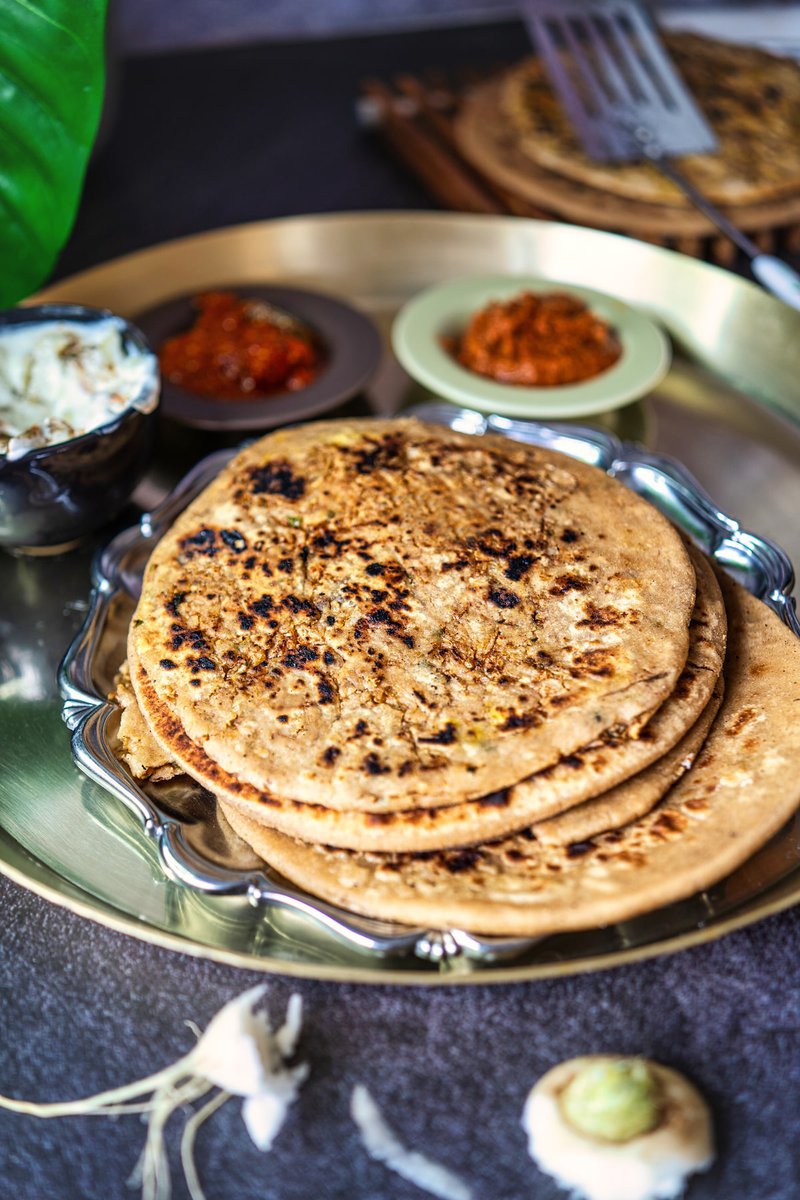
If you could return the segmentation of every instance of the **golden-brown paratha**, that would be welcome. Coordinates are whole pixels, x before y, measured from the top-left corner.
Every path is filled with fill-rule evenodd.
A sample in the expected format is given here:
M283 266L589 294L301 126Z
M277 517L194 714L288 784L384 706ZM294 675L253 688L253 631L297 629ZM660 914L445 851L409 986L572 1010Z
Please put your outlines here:
M665 794L691 766L704 743L721 704L724 692L724 681L720 675L705 710L675 746L645 769L604 793L535 824L532 829L541 844L565 846L585 841L609 830L617 829L638 819L648 813Z
M718 150L711 154L686 156L675 161L685 175L711 200L722 205L755 205L800 192L800 66L792 60L780 58L755 48L718 42L687 32L663 33L668 50L719 140ZM506 159L505 168L524 171L524 158L557 175L634 201L686 208L690 203L675 185L646 162L620 165L593 162L583 152L539 59L530 58L508 71L498 86L494 80L479 86L465 100L456 128L462 150L491 176L493 159ZM504 144L520 153L510 158L498 151Z
M684 898L718 881L746 860L788 819L800 801L800 724L794 715L800 700L800 643L771 610L729 580L723 581L729 620L729 639L725 673L726 695L709 737L691 769L650 814L620 830L565 847L540 845L533 831L470 849L419 855L382 855L312 846L271 831L229 810L231 824L273 867L314 894L364 915L433 927L457 927L483 933L534 936L611 924Z
M641 724L672 692L685 663L695 591L694 570L678 534L656 510L600 471L552 452L494 437L475 438L411 421L324 422L273 434L245 450L188 509L157 547L148 566L128 642L134 688L151 732L204 784L215 791L219 771L274 798L376 813L456 803L506 787L585 745L612 727ZM203 753L185 764L187 740Z
M337 810L295 801L279 800L243 784L208 760L201 748L185 736L174 750L189 773L210 782L223 807L234 806L246 817L302 839L346 848L385 851L420 851L469 845L513 832L598 796L658 760L707 709L724 658L726 626L724 606L715 574L699 550L689 547L698 580L697 597L690 627L689 656L675 689L642 730L615 729L511 789L456 804L383 813ZM637 815L652 806L680 771L668 768L643 782L634 796L624 789L593 810L594 818L611 826L610 814L619 809L624 813L633 808ZM157 727L168 719L135 657L132 667L151 714L161 712ZM134 764L148 757L146 747L126 746L127 760Z
M705 709L710 699L715 682L721 671L725 655L727 624L724 604L715 573L705 557L695 546L687 545L697 580L696 602L690 626L690 645L687 663L674 691L641 731L637 730L618 739L601 756L596 753L588 757L584 749L570 756L555 769L587 772L596 777L596 784L583 794L594 797L651 764L673 746ZM540 787L539 776L533 775L510 788L510 803L524 806L526 800L532 800Z

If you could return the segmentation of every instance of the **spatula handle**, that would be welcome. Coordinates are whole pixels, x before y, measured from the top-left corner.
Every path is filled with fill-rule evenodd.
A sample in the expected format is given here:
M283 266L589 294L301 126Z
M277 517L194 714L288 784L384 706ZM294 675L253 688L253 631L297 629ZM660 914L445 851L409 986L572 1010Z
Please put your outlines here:
M754 277L771 293L795 309L800 309L800 274L783 260L775 256L761 253L757 245L709 201L674 165L672 161L658 153L657 144L643 146L647 158L682 190L697 208L701 211L749 257Z
M792 307L800 310L800 274L782 259L768 254L757 254L751 261L751 268L755 277L766 289Z

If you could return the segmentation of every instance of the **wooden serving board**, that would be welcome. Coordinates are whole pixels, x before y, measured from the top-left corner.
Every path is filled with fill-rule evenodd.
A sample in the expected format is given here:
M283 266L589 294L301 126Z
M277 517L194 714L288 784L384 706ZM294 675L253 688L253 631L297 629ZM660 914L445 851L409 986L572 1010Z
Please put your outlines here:
M494 73L487 78L400 75L388 82L371 79L363 82L359 113L364 124L375 131L445 208L463 212L498 213L558 220L620 233L724 265L733 264L738 250L698 211L628 200L566 178L534 165L487 117L496 111L497 80ZM725 208L726 214L766 252L800 253L800 192L796 195L763 204Z

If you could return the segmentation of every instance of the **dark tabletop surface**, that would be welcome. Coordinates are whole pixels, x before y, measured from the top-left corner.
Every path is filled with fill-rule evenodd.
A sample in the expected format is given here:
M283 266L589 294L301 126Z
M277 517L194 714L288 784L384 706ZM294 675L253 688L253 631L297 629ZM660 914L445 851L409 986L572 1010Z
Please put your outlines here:
M698 1084L712 1105L719 1149L717 1165L689 1187L689 1200L794 1200L800 1194L798 1008L799 915L795 909L697 949L613 971L517 985L427 989L340 985L269 978L268 1007L277 1020L293 990L305 998L306 1018L301 1047L312 1073L270 1155L252 1147L233 1102L218 1113L199 1135L198 1162L208 1200L411 1200L421 1192L365 1157L347 1113L354 1083L366 1083L406 1143L446 1162L473 1186L476 1200L545 1200L563 1194L531 1165L519 1119L527 1090L548 1067L575 1054L609 1051L647 1054L683 1070ZM407 69L514 58L525 44L521 28L501 25L354 40L261 46L139 59L118 65L109 130L92 166L76 228L58 269L61 276L127 251L206 228L292 213L431 206L418 186L354 125L353 106L360 78ZM220 1006L263 976L140 943L61 909L2 879L0 937L0 1091L34 1100L82 1096L152 1072L186 1052L194 1040L184 1021L205 1025ZM0 1197L107 1200L135 1195L125 1183L142 1146L144 1128L137 1118L40 1120L0 1112ZM179 1117L168 1136L177 1200L187 1195L177 1163Z

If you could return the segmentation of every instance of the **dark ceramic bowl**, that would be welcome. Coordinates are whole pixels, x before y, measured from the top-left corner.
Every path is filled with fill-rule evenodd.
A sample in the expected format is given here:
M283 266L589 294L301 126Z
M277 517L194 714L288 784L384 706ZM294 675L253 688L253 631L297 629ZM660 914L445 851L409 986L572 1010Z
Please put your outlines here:
M10 550L50 553L73 544L118 515L149 464L154 446L159 387L158 365L143 334L134 326L122 321L123 344L152 358L152 367L142 391L121 414L109 422L74 439L33 450L11 461L0 455L0 546ZM64 320L88 325L115 316L109 311L68 304L50 304L0 311L0 337L8 327Z
M322 369L312 382L296 391L280 391L268 396L241 400L221 400L196 394L166 379L162 380L161 409L163 415L183 425L206 430L256 432L314 417L337 408L362 390L380 364L383 348L381 335L371 319L347 303L333 296L291 287L266 283L262 285L221 285L209 290L231 292L243 299L261 299L293 315L310 328L319 340L325 356ZM193 302L196 291L170 299L137 315L136 320L156 352L165 340L190 328L197 314Z

